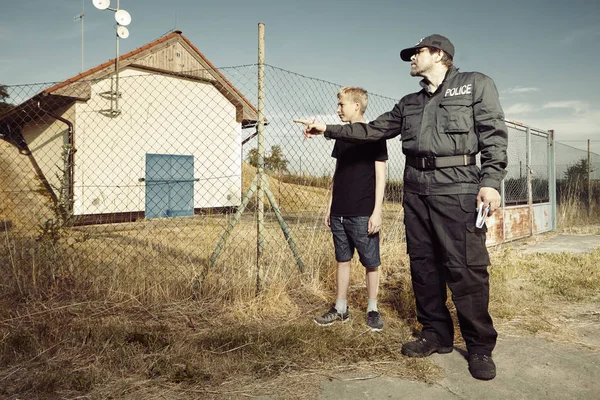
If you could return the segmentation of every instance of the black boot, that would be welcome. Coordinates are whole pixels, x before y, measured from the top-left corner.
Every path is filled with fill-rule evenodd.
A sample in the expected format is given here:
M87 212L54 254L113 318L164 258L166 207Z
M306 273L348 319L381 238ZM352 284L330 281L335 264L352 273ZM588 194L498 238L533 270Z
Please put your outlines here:
M420 338L411 342L403 343L401 353L409 357L426 357L436 352L442 354L448 353L452 352L453 348L452 346L442 346L438 344L428 341L424 338Z
M496 367L491 357L486 355L476 354L469 355L468 360L469 370L472 376L477 379L484 380L489 380L493 379L496 375Z

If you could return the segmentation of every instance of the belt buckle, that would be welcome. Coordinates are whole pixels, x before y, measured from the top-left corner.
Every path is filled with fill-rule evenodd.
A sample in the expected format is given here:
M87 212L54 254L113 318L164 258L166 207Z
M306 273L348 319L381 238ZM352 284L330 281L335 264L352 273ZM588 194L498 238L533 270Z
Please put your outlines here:
M422 160L422 169L427 170L431 170L435 169L435 156L427 156L429 157L424 157L420 160Z

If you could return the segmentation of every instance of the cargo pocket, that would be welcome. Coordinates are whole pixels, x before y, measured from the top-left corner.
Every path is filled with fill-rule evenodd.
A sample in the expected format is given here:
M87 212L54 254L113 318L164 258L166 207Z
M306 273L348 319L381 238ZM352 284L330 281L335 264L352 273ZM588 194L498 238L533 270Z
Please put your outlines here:
M440 131L449 134L460 134L469 132L473 126L473 119L472 102L468 99L454 99L442 101L439 106L441 108L439 124Z
M473 114L471 101L467 99L453 99L444 101L439 105L440 111L438 121L438 133L447 135L449 149L452 149L452 154L463 154L474 146L468 142L468 133L473 130Z
M422 107L413 106L411 107L406 106L403 111L403 123L401 135L401 140L406 143L415 139L419 131L422 117Z
M489 254L485 245L487 229L486 224L481 228L476 228L474 222L467 223L466 246L466 258L467 266L486 266L490 264Z
M485 225L481 228L476 228L475 224L477 215L476 202L476 195L470 194L458 194L461 209L466 215L466 237L465 241L466 249L466 262L467 266L486 266L490 264L489 255L485 244L487 231L487 225Z

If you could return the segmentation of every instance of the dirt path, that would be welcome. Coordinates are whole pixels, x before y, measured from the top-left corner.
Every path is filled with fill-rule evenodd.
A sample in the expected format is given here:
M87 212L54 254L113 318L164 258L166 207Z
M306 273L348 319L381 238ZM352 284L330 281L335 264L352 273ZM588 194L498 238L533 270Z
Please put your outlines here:
M432 360L443 368L446 377L433 385L395 378L383 377L368 380L340 381L327 382L322 387L323 391L320 398L324 400L343 399L349 400L360 399L523 399L573 399L588 400L597 399L600 392L600 354L597 347L593 350L565 344L559 344L542 339L530 337L500 337L495 353L498 375L494 380L485 382L473 379L467 369L467 363L463 355L457 351L447 355L433 355ZM595 325L595 335L600 336L599 325Z

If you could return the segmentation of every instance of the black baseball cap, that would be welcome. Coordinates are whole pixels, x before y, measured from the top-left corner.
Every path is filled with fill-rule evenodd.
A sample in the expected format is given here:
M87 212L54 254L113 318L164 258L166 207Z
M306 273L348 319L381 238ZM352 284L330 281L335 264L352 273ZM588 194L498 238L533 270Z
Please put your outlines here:
M430 47L442 50L451 57L454 58L454 47L450 40L443 36L438 34L432 34L432 35L422 38L417 44L412 47L404 49L400 52L400 56L403 61L410 61L413 54L415 54L418 49L425 47Z

